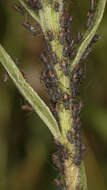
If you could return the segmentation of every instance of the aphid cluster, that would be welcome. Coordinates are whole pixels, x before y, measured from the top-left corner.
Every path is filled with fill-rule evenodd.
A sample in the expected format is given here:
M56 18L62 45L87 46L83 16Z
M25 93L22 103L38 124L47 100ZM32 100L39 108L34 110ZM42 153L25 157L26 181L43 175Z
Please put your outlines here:
M37 25L33 25L32 23L25 19L25 20L22 24L22 25L27 31L32 32L30 33L34 35L33 36L39 35L42 34L41 29L38 23L35 24ZM26 11L25 10L20 4L13 4L13 6L12 7L23 16L24 16ZM28 1L25 2L28 3Z
M48 90L48 94L50 98L50 108L59 125L58 111L59 111L58 103L61 99L62 97L62 93L60 87L59 89L58 80L54 69L54 65L57 64L57 57L55 53L51 51L51 45L47 39L45 43L46 44L47 50L42 53L40 57L42 62L44 65L45 69L41 74L41 81L43 81L45 85Z
M63 47L63 58L60 64L65 76L69 75L69 67L71 63L72 65L72 60L74 59L75 55L75 49L77 44L81 42L82 38L82 36L81 32L77 32L76 37L75 35L75 39L72 35L72 30L73 18L69 13L64 10L63 14L61 15L60 22L60 29L61 27L58 38L60 43Z
M54 142L56 145L58 149L58 151L52 155L52 159L53 163L58 169L60 171L61 175L59 176L60 178L54 180L54 184L57 186L58 190L62 190L66 189L66 185L63 180L62 177L63 179L64 173L64 161L68 159L69 155L67 148L66 148L57 141L55 140Z
M64 46L63 49L63 55L64 57L69 59L71 60L73 59L75 55L74 50L75 41L72 36L71 33L72 24L73 20L73 17L66 12L63 12L62 16L61 17L60 22L61 30L59 34L59 39L60 43Z
M81 135L80 130L81 123L80 118L81 109L83 108L83 104L81 100L79 101L78 102L79 88L81 83L84 78L85 74L85 65L79 65L75 67L72 72L71 77L71 85L72 101L72 109L73 125L73 135L71 131L68 132L67 137L70 143L74 143L75 145L75 149L74 162L76 165L80 165L81 161L82 161L85 149L85 145L82 143L82 139ZM74 139L71 137L74 135Z

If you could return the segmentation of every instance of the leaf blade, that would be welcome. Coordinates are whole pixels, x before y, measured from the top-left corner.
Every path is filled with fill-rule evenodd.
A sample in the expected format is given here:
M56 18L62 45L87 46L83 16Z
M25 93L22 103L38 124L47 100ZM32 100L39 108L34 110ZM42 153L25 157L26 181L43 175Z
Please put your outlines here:
M0 45L0 61L3 66L6 70L13 81L21 93L31 105L36 112L48 127L52 133L53 135L56 139L60 139L60 137L61 135L56 121L49 109L43 101L33 89L25 80L21 73L10 56L7 53L4 48Z
M99 0L96 10L92 23L89 28L86 32L84 36L83 35L83 40L78 50L75 58L72 64L71 65L70 70L72 71L73 69L79 62L86 49L94 36L99 26L103 16L107 0Z

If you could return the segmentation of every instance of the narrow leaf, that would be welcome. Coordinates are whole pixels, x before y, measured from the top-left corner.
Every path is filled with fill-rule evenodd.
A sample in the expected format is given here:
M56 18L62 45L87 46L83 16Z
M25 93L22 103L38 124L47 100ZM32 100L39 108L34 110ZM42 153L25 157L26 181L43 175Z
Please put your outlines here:
M99 0L96 10L93 20L89 28L85 34L83 38L83 42L81 44L79 48L76 56L72 64L71 65L71 72L73 69L79 62L86 49L94 36L99 26L103 16L107 0Z
M48 127L52 133L55 138L58 139L60 138L60 132L57 123L49 109L43 101L38 95L32 88L25 80L21 73L11 58L0 44L0 62L1 62L3 66L6 70L13 81L21 93L31 105L36 112Z

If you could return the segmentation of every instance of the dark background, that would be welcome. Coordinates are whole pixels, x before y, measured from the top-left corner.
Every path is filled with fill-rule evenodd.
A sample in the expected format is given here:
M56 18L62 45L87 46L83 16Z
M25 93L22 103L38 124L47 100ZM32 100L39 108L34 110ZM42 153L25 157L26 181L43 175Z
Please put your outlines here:
M0 64L0 190L33 190L37 189L42 190L56 189L53 183L53 179L58 176L58 172L52 163L51 156L56 150L52 140L52 135L37 115L33 112L22 111L21 107L27 103L20 94L10 79L7 80L7 75L3 67ZM87 67L85 82L81 85L81 97L84 102L84 108L81 116L83 124L82 128L84 139L87 145L87 150L85 158L85 162L88 179L88 190L107 190L107 113L107 7L104 16L104 17L98 31L101 36L101 40L94 45L93 50L86 63ZM9 1L0 0L0 42L16 62L17 66L25 73L25 78L39 94L46 103L48 102L48 98L45 87L40 82L40 73L42 69L42 65L39 60L39 57L44 45L43 41L43 37L41 34L35 37L23 28L22 24L26 18L22 17L12 9L12 4L16 1L8 0ZM77 0L72 2L72 7L71 12L74 17L74 31L83 30L86 21L86 17L89 7L89 1L83 0L80 2ZM28 20L35 24L33 20L27 16Z

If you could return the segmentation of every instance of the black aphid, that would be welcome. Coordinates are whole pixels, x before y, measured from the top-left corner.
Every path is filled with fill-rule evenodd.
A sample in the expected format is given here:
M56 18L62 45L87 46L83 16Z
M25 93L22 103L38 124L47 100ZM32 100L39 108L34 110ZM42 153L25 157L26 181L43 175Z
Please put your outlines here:
M15 4L13 4L13 8L22 15L26 14L25 13L25 12L24 8L19 5Z
M67 76L69 73L69 65L67 61L63 60L62 59L61 66L61 67L63 71L65 76Z
M66 93L64 93L63 98L63 102L66 110L70 108L70 95Z
M57 13L59 10L59 3L57 1L54 6L54 9Z
M48 31L47 32L47 36L49 41L52 41L54 38L53 34L50 30Z
M68 131L67 136L68 141L72 144L73 142L73 136L72 131Z

